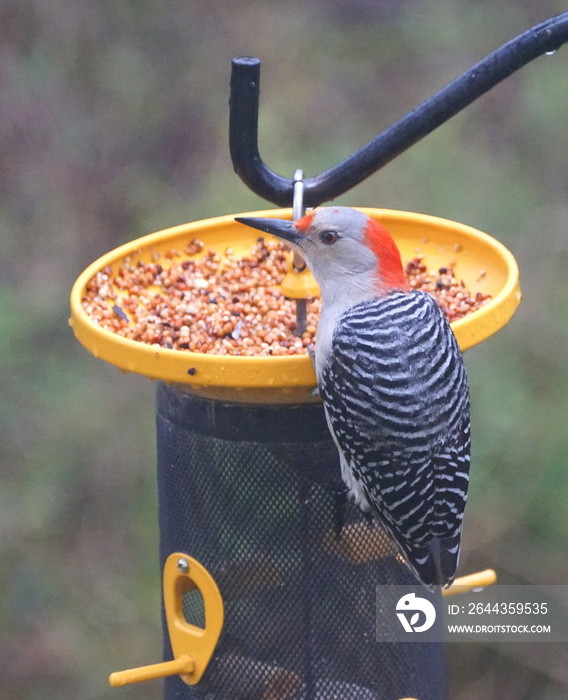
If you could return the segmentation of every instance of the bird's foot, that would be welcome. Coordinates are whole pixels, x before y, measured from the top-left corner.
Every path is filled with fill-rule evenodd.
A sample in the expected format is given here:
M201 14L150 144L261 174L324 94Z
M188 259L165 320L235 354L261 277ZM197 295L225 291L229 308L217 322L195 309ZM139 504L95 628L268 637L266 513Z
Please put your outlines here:
M343 485L335 487L334 492L335 497L334 510L334 528L336 537L338 540L341 536L342 531L345 524L345 518L348 501L348 489Z

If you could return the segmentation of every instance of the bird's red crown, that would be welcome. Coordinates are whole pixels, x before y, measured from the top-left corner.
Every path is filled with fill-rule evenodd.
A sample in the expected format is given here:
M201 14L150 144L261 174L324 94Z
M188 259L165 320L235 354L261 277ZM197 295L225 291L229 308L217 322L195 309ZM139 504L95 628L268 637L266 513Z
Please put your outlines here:
M365 243L376 255L378 262L378 271L382 290L388 292L396 290L409 291L409 287L404 272L400 252L395 242L389 232L375 219L369 218L364 233Z

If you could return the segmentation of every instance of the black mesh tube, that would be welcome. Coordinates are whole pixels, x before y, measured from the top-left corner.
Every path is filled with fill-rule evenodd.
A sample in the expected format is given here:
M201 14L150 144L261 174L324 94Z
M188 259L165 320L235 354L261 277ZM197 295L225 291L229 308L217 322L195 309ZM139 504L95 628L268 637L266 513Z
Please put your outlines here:
M213 658L200 684L189 686L176 676L165 680L165 700L192 698L206 700L283 700L290 697L305 700L394 700L408 696L429 700L444 698L442 645L426 643L378 643L375 639L377 596L381 584L416 583L395 557L394 550L378 525L370 525L355 506L340 507L338 458L320 404L282 405L241 404L203 398L176 387L159 383L157 393L158 475L162 566L170 553L181 550L200 561L216 580L225 604L225 624ZM187 601L189 620L199 625L199 600ZM165 630L165 660L172 656ZM341 513L343 517L341 536L336 536Z

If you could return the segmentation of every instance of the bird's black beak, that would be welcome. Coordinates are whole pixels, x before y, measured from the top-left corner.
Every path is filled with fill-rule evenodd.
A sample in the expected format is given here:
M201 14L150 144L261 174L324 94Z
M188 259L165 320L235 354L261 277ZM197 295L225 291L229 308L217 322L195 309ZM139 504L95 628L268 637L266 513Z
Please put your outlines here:
M273 218L241 217L235 217L236 221L251 227L278 237L288 242L301 247L306 238L296 227L292 221Z

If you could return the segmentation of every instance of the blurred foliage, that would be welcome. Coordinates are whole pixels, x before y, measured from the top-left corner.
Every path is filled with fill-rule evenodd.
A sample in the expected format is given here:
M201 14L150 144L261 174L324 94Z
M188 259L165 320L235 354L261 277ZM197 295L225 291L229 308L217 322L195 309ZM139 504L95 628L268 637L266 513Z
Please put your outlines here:
M560 0L311 0L283 2L104 0L4 0L0 5L0 248L1 526L0 685L9 700L53 698L155 698L161 694L159 682L111 691L105 677L111 670L158 661L161 655L159 571L152 384L95 361L74 339L67 325L69 291L76 276L95 258L126 240L188 220L266 207L232 172L227 141L229 59L243 54L262 58L261 152L274 170L289 176L300 166L309 176L333 165L506 40L566 8ZM362 185L340 198L340 203L414 210L460 220L495 235L515 253L521 267L524 301L509 327L467 355L473 396L474 457L461 572L495 566L503 582L564 583L568 550L568 367L566 349L568 341L568 199L568 55L564 50L531 63ZM559 700L568 696L568 667L565 646L508 644L493 648L470 644L449 648L451 698L463 700Z

